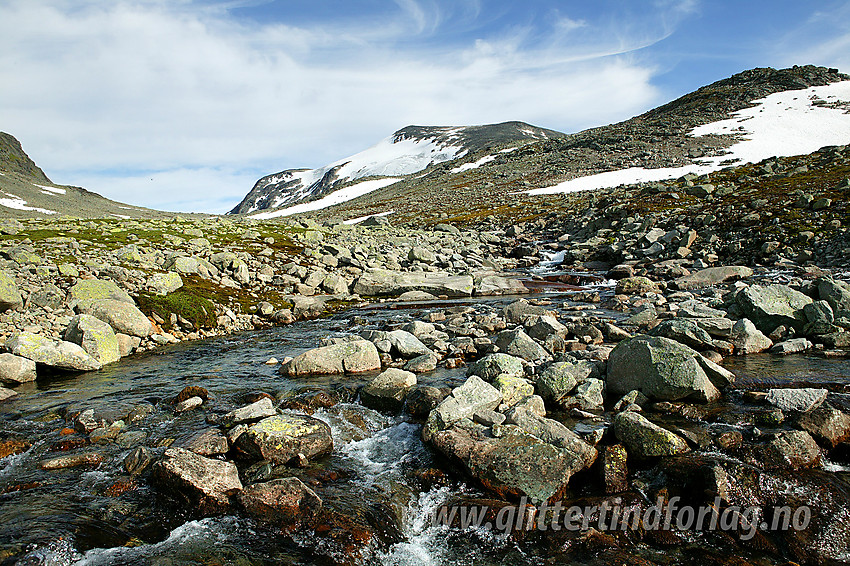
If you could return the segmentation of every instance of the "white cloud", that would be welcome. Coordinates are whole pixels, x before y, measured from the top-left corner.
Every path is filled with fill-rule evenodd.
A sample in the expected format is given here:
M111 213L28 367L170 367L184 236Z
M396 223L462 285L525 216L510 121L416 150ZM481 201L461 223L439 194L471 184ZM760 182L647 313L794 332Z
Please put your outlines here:
M556 37L540 37L520 28L483 36L477 42L425 51L409 40L412 31L433 37L446 16L433 1L396 0L400 8L372 26L348 27L339 22L299 27L277 23L259 24L232 18L222 4L203 7L190 0L85 1L57 0L13 0L5 2L0 20L0 127L18 137L28 152L56 182L74 184L132 204L174 210L224 211L237 204L259 176L290 167L317 167L364 149L405 124L462 125L518 120L569 131L624 119L658 102L651 66L621 55L653 43L663 32L630 33L626 28L610 35L588 23L561 16ZM464 13L470 17L483 9L473 1Z

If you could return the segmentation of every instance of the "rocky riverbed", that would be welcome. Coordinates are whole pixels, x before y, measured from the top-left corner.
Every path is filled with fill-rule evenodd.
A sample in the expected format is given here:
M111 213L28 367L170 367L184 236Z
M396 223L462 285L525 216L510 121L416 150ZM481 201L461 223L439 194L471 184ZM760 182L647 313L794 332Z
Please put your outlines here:
M0 531L0 552L8 563L327 563L436 564L561 563L732 564L841 563L848 560L850 481L848 474L850 292L837 255L828 270L763 253L740 265L723 264L705 234L665 219L632 217L616 225L623 246L596 258L592 229L542 221L467 231L445 223L425 229L394 227L379 217L355 226L298 221L267 223L208 220L6 222L0 327L3 334L0 456L4 526ZM711 530L665 528L605 529L598 516L603 505L643 513L656 504L665 512L676 504L697 509L758 509L768 526L785 510L809 509L805 529L748 529L746 524ZM430 517L447 509L477 509L495 516L513 506L523 517L505 538L496 529L431 526ZM579 530L541 530L558 503L588 511ZM537 265L548 254L550 271L516 271Z

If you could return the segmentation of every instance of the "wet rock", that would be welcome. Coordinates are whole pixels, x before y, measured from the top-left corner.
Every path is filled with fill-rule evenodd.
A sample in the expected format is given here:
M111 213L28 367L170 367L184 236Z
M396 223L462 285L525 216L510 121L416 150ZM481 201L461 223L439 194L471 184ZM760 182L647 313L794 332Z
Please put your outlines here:
M428 416L432 410L438 406L451 392L447 389L441 389L430 386L418 386L407 395L406 402L407 411L414 417L423 418Z
M378 410L398 411L403 406L406 394L417 384L416 374L395 368L390 368L379 375L360 390L361 401L365 406Z
M90 355L79 345L63 341L57 341L29 332L20 332L12 335L5 343L5 349L13 354L30 359L37 363L57 369L77 371L89 371L101 369L102 363Z
M237 448L250 457L259 460L268 460L275 463L286 464L301 454L308 458L318 457L331 452L334 447L330 427L321 420L306 415L288 414L281 414L264 419L248 428L236 441Z
M797 469L812 467L820 463L821 453L817 444L808 432L796 430L794 431L787 431L779 434L766 445L762 461L766 469L786 468Z
M88 466L99 466L104 460L103 454L93 452L65 456L40 462L39 467L44 470L57 470L75 467Z
M755 325L760 330L766 333L772 332L779 326L784 325L801 331L806 321L804 309L807 304L811 304L813 300L806 295L787 286L775 284L767 286L755 285L742 290L736 297L737 303L744 313Z
M840 444L850 442L850 416L845 413L826 404L824 404L808 412L799 415L796 421L796 426L809 433L828 448L834 448Z
M229 446L228 439L217 429L210 428L197 434L182 445L181 447L201 456L216 456L226 454L229 450Z
M4 272L0 271L0 312L4 312L10 310L16 310L23 307L23 300L19 290L13 278Z
M199 407L203 404L204 400L200 397L191 397L179 402L175 406L175 413L181 413L189 411Z
M354 285L353 293L365 296L395 296L410 291L420 291L429 293L436 296L445 295L449 297L467 297L473 295L474 283L472 276L462 275L450 275L445 273L431 272L400 272L381 269L374 269L363 274Z
M238 496L238 500L247 513L265 521L274 522L275 526L285 530L289 530L302 524L313 524L322 509L322 501L316 493L297 478L291 477L246 486Z
M802 353L812 348L813 344L805 338L795 338L793 339L787 340L774 345L770 350L771 354L784 355L788 355Z
M240 481L237 468L233 463L204 457L182 448L171 448L165 451L164 458L153 466L154 481L163 489L176 498L183 501L203 514L212 514L226 511L230 506L230 497L239 493L243 487Z
M705 402L715 400L721 395L718 387L713 384L710 376L716 378L725 371L706 359L690 348L665 337L638 336L619 343L610 354L608 361L608 372L607 383L608 393L619 397L633 390L638 390L653 400L668 400L693 399Z
M208 390L199 386L186 386L179 392L174 401L176 403L182 402L192 397L198 397L205 401L209 399L210 397Z
M651 422L640 414L633 412L621 412L614 418L613 425L616 436L627 448L629 453L642 458L650 458L664 456L672 456L689 451L686 441L677 435Z
M239 424L257 421L269 417L274 416L277 412L271 399L267 397L263 397L257 401L248 405L232 411L223 416L220 421L220 424L228 428Z
M500 375L524 376L523 359L504 353L497 353L488 355L475 362L468 367L466 374L468 376L475 375L490 382Z
M4 401L13 397L17 396L17 392L10 389L4 387L0 387L0 401Z
M606 494L613 494L627 491L629 487L627 460L627 450L621 445L612 445L599 448L599 466L602 483Z
M132 298L116 284L111 281L95 279L85 279L75 284L68 292L68 302L70 307L81 312L88 312L87 309L97 302L103 300L116 300L131 305L135 304Z
M79 345L89 354L104 365L118 361L120 357L120 350L118 340L110 325L90 315L81 314L72 318L64 334L65 340Z
M468 378L464 384L456 388L431 412L423 429L423 439L427 441L434 432L445 429L461 419L471 419L476 411L485 410L495 410L502 402L501 393L494 387L473 374Z
M36 380L36 363L30 359L9 353L0 353L0 384L4 385L13 386L19 385L23 383L31 382Z
M379 354L373 343L365 340L357 340L332 345L310 350L299 355L281 366L280 372L285 375L331 374L358 373L380 369L381 365Z
M671 339L695 349L699 350L710 349L713 345L713 340L709 333L698 326L696 322L686 319L672 319L661 322L648 333L653 336L662 336Z
M118 300L108 299L94 302L89 305L77 307L82 314L89 314L109 324L116 332L138 337L145 338L151 335L153 331L153 327L150 321L134 304Z
M128 474L135 476L141 475L153 462L153 457L150 452L146 447L140 446L129 453L124 460L124 467Z
M767 350L773 346L773 342L759 330L756 327L749 319L744 318L737 321L733 327L729 339L738 354L748 354L759 353Z
M466 471L487 489L505 498L516 498L527 495L533 502L542 502L562 496L571 477L577 472L590 466L596 457L596 450L579 439L575 441L580 448L575 452L570 449L548 443L516 426L505 425L501 427L501 435L495 438L484 434L485 428L470 423L469 427L457 425L434 434L433 441L434 447L450 458L462 464Z
M681 290L686 290L699 289L716 286L731 281L748 278L753 275L753 270L748 267L742 266L724 266L720 267L707 268L675 280L676 287Z
M540 360L547 361L551 360L552 356L540 345L530 337L521 329L501 331L497 336L496 344L504 353L524 359L528 361L536 361Z
M12 439L8 439L4 440L0 440L0 460L9 456L20 454L26 451L31 447L30 443L25 441Z
M768 393L765 399L766 402L784 411L808 412L818 407L826 400L828 392L826 389L804 388L784 388L780 389L771 389Z

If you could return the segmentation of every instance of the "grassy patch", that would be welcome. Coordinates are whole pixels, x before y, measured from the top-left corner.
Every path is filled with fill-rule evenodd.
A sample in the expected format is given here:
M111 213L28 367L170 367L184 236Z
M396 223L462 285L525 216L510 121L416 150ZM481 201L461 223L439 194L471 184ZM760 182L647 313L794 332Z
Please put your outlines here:
M147 315L157 314L161 319L165 320L164 327L171 328L170 318L172 313L190 321L197 328L212 328L216 326L216 311L212 302L192 290L182 288L165 296L147 293L140 293L138 300L139 308Z

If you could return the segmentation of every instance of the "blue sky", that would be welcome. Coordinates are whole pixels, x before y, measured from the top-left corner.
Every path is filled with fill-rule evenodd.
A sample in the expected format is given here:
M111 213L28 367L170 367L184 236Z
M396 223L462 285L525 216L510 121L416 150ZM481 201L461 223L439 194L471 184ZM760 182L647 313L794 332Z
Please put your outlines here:
M757 66L781 67L813 63L850 71L850 0L800 1L649 0L645 1L467 0L0 0L0 129L16 136L54 182L81 186L122 202L169 210L223 212L236 205L260 176L288 168L318 167L367 148L406 124L465 125L517 120L568 132L622 120L737 72Z

